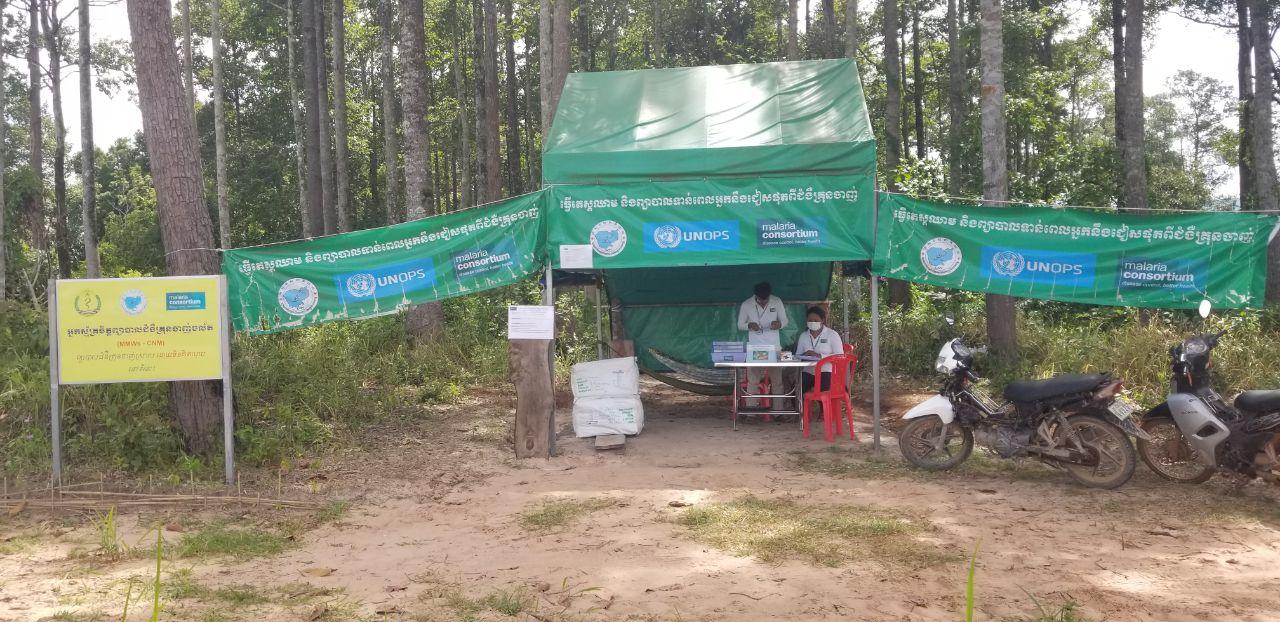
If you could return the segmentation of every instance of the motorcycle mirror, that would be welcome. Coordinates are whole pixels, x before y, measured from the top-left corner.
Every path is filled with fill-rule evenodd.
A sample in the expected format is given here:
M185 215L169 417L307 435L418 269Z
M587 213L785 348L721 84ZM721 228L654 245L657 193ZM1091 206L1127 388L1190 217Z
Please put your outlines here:
M955 319L949 316L944 318L946 323L950 326L954 326L955 324Z
M1200 303L1198 307L1198 314L1203 318L1207 319L1211 312L1212 308L1212 303L1207 299L1203 299Z

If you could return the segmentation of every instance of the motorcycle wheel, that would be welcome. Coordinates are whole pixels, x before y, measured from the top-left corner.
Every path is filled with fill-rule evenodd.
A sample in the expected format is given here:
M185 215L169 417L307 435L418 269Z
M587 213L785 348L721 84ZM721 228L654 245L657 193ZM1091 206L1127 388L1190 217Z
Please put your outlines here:
M898 437L900 451L906 460L916 467L932 471L949 470L964 462L972 452L974 441L971 430L957 424L945 425L939 417L932 415L911 420L903 427ZM945 430L946 438L941 438Z
M1167 417L1155 417L1144 420L1140 427L1151 436L1153 440L1137 439L1137 453L1150 470L1163 478L1174 482L1188 484L1200 484L1210 479L1216 470L1206 466L1199 461L1200 455L1188 442L1174 421Z
M1128 437L1121 429L1096 416L1079 414L1067 418L1067 423L1089 453L1095 464L1060 463L1071 477L1079 483L1093 488L1113 489L1122 485L1130 479L1136 467L1137 457L1133 446ZM1061 439L1059 447L1075 449L1074 442L1069 439Z

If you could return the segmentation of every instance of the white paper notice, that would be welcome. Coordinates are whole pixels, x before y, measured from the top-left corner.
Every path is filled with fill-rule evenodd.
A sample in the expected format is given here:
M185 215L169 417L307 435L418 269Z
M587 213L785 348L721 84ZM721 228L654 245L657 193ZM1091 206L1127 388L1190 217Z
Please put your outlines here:
M549 340L554 338L554 307L537 305L509 305L508 310L508 329L509 339L528 339Z
M560 245L560 267L563 269L593 269L593 247L589 244L581 245Z

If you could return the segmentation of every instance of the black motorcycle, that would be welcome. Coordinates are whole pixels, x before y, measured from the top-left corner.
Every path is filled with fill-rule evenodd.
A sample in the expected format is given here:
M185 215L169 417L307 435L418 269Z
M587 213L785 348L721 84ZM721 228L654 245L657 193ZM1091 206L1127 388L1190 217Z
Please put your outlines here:
M1012 382L1003 390L1007 402L998 402L973 385L980 380L972 371L975 350L959 338L949 341L939 353L935 368L948 376L938 394L911 409L902 417L906 423L899 435L899 450L912 465L929 470L948 470L961 464L971 453L975 440L1005 458L1034 457L1052 466L1063 468L1073 479L1086 486L1110 489L1123 485L1133 474L1137 461L1129 435L1146 436L1133 422L1133 407L1118 396L1123 383L1109 374L1065 375L1043 380Z
M1212 352L1224 335L1224 331L1191 337L1171 349L1171 387L1167 400L1144 415L1141 426L1150 436L1150 440L1138 440L1138 452L1144 463L1162 477L1179 483L1202 483L1219 471L1234 474L1247 480L1259 477L1280 484L1280 390L1246 391L1238 395L1230 405L1213 389L1209 371Z

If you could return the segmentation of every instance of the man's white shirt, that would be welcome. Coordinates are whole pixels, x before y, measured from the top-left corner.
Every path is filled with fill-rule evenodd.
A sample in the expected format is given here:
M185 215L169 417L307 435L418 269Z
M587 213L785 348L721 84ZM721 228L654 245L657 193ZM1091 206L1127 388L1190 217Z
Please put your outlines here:
M748 344L769 344L781 349L779 331L770 329L772 322L776 321L780 322L780 327L785 328L788 324L785 309L783 303L779 297L771 295L765 305L760 305L755 296L749 298L741 304L738 316L738 330L748 331ZM751 331L748 327L749 323L755 323L761 328L757 331Z

